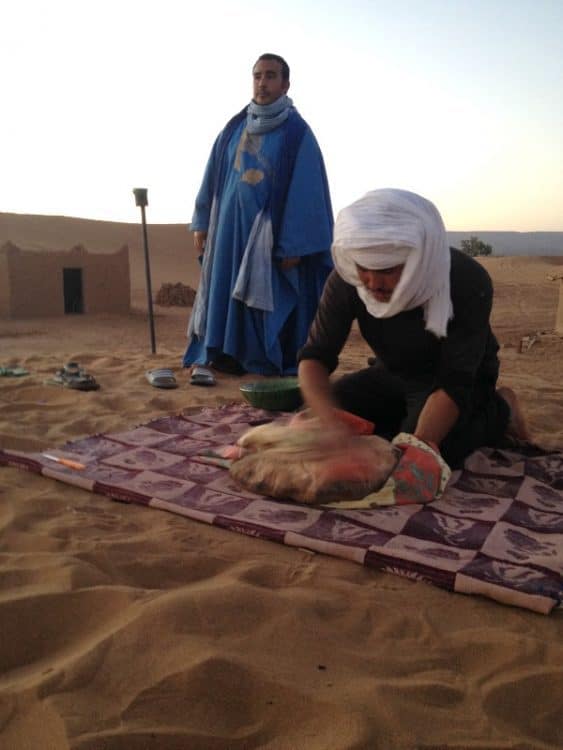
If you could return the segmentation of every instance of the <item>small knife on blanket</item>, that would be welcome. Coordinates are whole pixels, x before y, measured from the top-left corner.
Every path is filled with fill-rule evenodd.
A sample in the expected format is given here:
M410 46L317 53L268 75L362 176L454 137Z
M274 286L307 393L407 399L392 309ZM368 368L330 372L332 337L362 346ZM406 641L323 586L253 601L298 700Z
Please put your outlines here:
M87 467L85 465L76 461L70 460L72 459L67 459L47 453L42 453L42 456L48 459L61 464L69 468L77 470L83 470Z

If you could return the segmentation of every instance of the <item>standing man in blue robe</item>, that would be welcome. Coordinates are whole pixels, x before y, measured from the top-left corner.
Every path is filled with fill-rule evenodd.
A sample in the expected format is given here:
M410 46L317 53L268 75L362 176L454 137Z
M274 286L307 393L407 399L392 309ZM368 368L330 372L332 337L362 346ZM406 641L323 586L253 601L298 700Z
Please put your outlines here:
M215 141L197 198L191 228L194 233L194 245L202 264L201 278L188 329L189 344L183 359L184 367L192 366L192 384L210 382L200 378L202 366L210 365L213 369L234 374L291 375L297 371L297 352L304 344L326 279L332 268L331 252L333 218L327 178L321 152L312 130L296 110L287 94L290 85L288 64L279 55L263 54L253 67L253 101L228 122Z

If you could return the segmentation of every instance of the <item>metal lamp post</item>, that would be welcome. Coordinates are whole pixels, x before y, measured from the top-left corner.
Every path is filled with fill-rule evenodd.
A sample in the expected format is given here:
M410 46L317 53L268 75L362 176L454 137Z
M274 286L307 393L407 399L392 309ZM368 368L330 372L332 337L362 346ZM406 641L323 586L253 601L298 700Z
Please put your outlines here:
M150 329L151 345L151 350L154 355L156 352L155 333L153 311L150 265L148 242L145 211L145 207L148 205L148 190L145 188L134 188L133 191L135 198L136 205L141 208L144 248L147 295L148 309Z

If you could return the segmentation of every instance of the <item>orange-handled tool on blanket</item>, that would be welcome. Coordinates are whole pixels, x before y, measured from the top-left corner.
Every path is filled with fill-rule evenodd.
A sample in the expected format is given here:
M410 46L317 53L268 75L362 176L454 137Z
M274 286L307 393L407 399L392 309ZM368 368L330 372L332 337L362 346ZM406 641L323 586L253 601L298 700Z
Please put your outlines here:
M42 455L46 458L53 461L63 465L69 468L77 470L83 470L87 467L84 464L68 459L53 455L54 454L43 453Z

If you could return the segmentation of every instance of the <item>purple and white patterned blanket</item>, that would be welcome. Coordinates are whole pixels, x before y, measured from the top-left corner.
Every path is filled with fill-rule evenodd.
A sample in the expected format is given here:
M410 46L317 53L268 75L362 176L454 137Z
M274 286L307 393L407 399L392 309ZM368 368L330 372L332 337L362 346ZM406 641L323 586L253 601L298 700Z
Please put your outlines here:
M238 532L339 557L416 580L426 581L451 591L484 595L497 601L546 613L561 605L563 597L563 452L546 452L531 445L520 451L484 449L469 457L463 470L453 473L443 497L429 505L411 505L363 510L324 509L271 499L236 487L227 470L199 460L198 455L234 442L250 425L272 420L272 414L238 404L159 418L130 430L78 439L48 453L83 463L82 471L52 461L42 454L0 450L0 463L23 468L119 500L147 505Z

